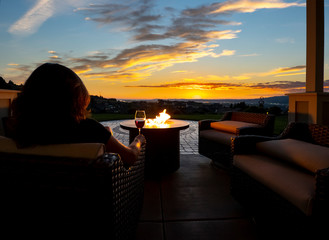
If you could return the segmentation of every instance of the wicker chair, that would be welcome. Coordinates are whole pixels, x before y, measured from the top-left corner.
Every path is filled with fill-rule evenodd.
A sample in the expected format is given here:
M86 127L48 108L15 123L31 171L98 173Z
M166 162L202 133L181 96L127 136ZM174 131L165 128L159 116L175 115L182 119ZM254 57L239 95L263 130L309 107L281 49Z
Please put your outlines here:
M199 153L213 160L216 165L223 167L228 167L230 162L231 154L231 138L236 136L250 134L270 136L273 134L275 116L270 114L253 113L245 112L226 112L221 120L215 120L207 119L199 121Z
M96 143L62 144L34 147L22 149L17 149L15 143L10 139L0 136L0 157L1 217L2 223L1 227L2 233L11 228L11 234L22 232L26 234L27 230L33 237L46 230L47 234L64 236L62 234L69 232L76 237L89 235L106 237L110 239L134 239L142 207L144 194L144 172L145 150L144 145L137 162L127 169L121 160L119 155L114 153L106 153L104 145Z
M313 124L307 124L292 122L286 128L280 136L276 137L254 136L240 136L232 139L232 150L233 162L231 168L231 193L235 199L248 209L255 218L258 225L265 229L266 237L270 238L271 233L274 239L290 233L290 237L306 239L306 236L315 238L325 233L329 222L328 218L329 210L329 148L329 127ZM281 146L266 153L264 146L268 146L281 140ZM300 147L296 148L292 151L286 150L293 146L287 142L297 142ZM287 161L285 156L288 152L292 153L294 162ZM312 147L317 146L314 150L314 152L306 150L302 146ZM300 196L303 201L308 200L308 204L304 206L300 204ZM314 163L320 161L321 158L321 168L314 167ZM311 153L305 156L305 151ZM274 156L284 156L282 159ZM283 188L287 192L282 192Z

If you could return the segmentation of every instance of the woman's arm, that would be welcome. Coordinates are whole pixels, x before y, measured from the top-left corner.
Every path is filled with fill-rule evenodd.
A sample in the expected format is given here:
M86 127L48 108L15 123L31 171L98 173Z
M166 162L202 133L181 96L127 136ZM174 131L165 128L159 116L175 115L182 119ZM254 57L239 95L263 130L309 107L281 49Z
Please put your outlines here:
M137 160L142 146L145 142L145 137L142 135L138 135L134 140L128 147L123 144L118 140L112 134L108 141L106 145L106 150L107 152L111 152L118 153L120 156L123 162L128 165L133 165L136 160Z

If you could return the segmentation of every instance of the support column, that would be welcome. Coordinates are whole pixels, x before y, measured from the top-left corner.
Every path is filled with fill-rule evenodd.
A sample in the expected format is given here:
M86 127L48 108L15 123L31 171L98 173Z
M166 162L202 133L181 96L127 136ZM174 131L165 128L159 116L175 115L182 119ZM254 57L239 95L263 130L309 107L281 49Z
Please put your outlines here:
M307 0L307 42L306 65L306 92L315 92L319 93L323 91L324 51L324 0Z
M289 122L293 121L329 125L329 93L323 91L324 73L324 0L307 0L307 35L306 68L306 93L301 93L289 94L289 107L288 120Z

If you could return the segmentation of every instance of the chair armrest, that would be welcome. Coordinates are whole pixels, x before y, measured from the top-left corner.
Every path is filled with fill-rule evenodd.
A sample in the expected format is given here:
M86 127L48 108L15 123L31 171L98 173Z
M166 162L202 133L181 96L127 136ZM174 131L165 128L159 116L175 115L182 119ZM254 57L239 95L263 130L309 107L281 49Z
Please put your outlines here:
M309 129L311 133L313 142L316 144L318 144L324 146L329 147L329 127L328 125L310 124L309 127Z
M200 120L198 123L199 127L199 131L202 130L211 129L210 125L212 122L216 122L221 120L211 119L203 119L205 120Z
M325 168L325 169L318 170L315 175L316 183L316 191L314 209L315 214L320 214L324 216L328 216L329 210L329 203L328 205L329 199L329 168Z
M145 154L145 144L144 144L136 162L127 169L121 160L120 157L113 162L112 173L113 210L114 214L114 231L116 236L115 239L133 238L137 227L143 204L144 196L144 176ZM118 156L118 154L108 153L107 158L113 158L113 155Z
M272 137L256 135L242 135L231 139L231 148L232 156L235 154L252 153L255 149L256 143L264 141L274 140L278 138L276 137Z
M275 115L271 114L267 114L267 115L264 121L264 135L270 136L273 135L275 122Z
M282 139L289 138L309 142L313 142L311 133L309 129L309 125L307 123L297 122L290 122L280 135L278 137Z

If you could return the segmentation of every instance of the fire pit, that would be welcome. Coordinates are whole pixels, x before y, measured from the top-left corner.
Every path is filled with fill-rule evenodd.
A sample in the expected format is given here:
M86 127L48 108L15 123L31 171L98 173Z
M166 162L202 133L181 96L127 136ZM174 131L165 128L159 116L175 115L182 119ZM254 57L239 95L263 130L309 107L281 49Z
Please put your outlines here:
M158 126L148 119L146 122L145 126L142 130L142 133L145 137L147 142L146 146L145 167L145 172L146 176L158 176L174 172L180 167L180 136L179 131L188 128L189 124L185 121L173 119L166 120L165 122ZM134 120L127 120L120 123L120 127L124 129L129 130L129 142L131 143L138 134L138 129L136 128Z

